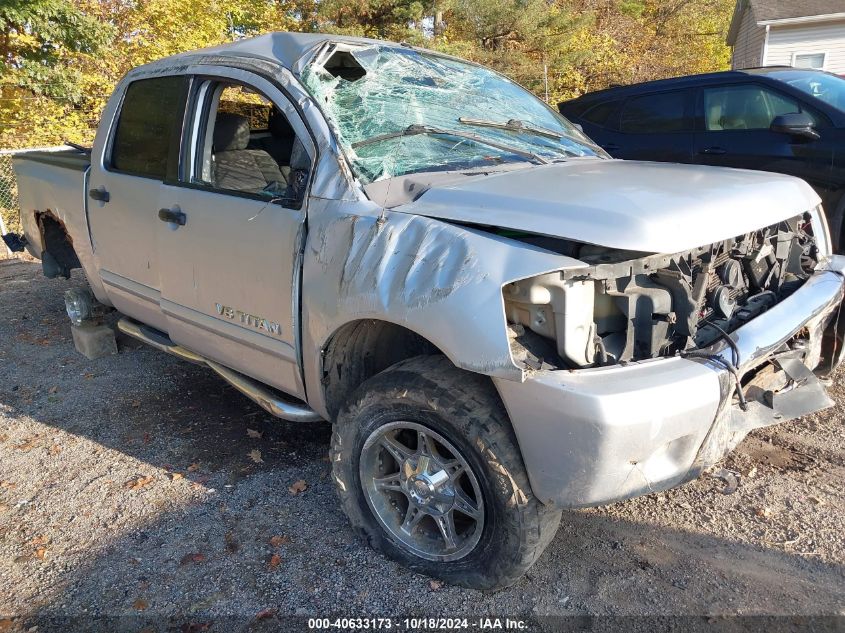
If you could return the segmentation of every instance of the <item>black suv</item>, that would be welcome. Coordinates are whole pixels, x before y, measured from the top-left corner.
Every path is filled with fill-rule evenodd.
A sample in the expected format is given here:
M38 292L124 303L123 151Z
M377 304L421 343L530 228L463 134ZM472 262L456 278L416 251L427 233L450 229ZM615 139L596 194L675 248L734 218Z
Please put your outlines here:
M784 67L722 72L656 81L598 91L559 104L560 112L570 120L581 125L585 133L616 158L703 164L773 171L798 176L813 186L823 200L836 250L845 249L845 79L825 72Z

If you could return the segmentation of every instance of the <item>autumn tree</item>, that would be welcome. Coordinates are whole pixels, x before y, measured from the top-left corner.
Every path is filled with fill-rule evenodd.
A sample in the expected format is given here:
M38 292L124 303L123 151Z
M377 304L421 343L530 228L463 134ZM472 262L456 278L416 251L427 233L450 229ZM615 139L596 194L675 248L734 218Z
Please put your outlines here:
M53 144L66 140L90 143L101 111L116 82L130 68L157 58L275 30L322 31L369 36L427 46L489 65L554 102L613 84L726 68L729 48L723 43L734 0L0 0L0 58L0 148Z

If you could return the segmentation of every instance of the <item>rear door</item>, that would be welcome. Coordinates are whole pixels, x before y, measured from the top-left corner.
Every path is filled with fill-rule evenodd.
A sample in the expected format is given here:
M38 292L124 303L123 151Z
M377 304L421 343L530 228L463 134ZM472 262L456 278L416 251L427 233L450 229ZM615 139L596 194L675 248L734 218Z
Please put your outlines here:
M631 96L622 104L618 122L618 131L607 130L603 132L601 145L615 158L686 163L692 162L693 126L693 99L691 90L682 89Z
M158 254L162 273L161 305L168 319L168 332L173 340L205 356L294 395L303 396L297 349L299 325L299 277L306 211L306 189L316 153L310 135L292 104L274 83L246 71L221 67L201 67L203 74L195 76L190 101L192 118L185 135L179 182L164 187L161 217L156 221ZM267 123L272 112L277 117L271 128Z
M94 250L106 292L116 308L123 313L160 329L166 329L166 322L160 310L160 263L156 255L157 212L160 207L163 182L169 176L175 176L178 163L179 142L185 107L188 79L180 74L133 81L128 86L111 124L105 121L101 124L110 126L98 141L102 145L97 147L92 160L88 196L89 221Z
M795 98L760 83L749 82L740 84L707 86L700 89L698 100L698 130L695 135L695 158L697 163L777 172L801 177L817 188L824 189L830 179L833 155L833 147L826 131L830 125L825 116L813 110ZM816 141L771 131L770 126L777 115L805 112L813 118L821 139Z

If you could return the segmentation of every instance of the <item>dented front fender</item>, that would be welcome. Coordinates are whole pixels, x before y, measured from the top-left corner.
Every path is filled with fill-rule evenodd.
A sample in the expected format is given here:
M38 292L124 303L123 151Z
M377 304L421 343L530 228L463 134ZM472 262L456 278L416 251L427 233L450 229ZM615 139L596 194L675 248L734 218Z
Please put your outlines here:
M382 320L409 328L439 348L460 368L510 381L522 381L524 372L511 359L501 288L511 281L584 264L576 260L477 230L431 218L386 211L371 203L354 203L312 199L309 209L309 235L303 260L303 350L322 350L334 332L349 322L364 319ZM321 386L320 354L306 354L303 361L309 400L317 411L325 412Z

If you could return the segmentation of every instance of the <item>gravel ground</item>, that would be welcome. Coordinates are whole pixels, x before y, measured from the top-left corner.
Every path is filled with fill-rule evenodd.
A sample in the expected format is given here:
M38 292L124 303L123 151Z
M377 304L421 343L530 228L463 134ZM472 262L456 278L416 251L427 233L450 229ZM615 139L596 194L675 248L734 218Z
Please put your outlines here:
M491 594L444 586L399 567L358 542L338 508L328 471L329 425L298 426L271 418L213 374L121 337L119 355L91 362L75 352L63 308L62 291L85 282L80 275L69 281L43 279L36 263L0 260L0 631L40 624L39 630L48 630L51 617L121 616L132 622L160 620L183 630L231 630L236 619L250 629L278 625L286 615L487 615L533 617L545 615L699 615L715 617L734 614L845 615L845 446L842 373L832 388L837 407L794 422L753 432L722 465L741 473L741 485L735 494L722 495L723 481L706 476L679 489L597 509L565 514L557 537L528 576L512 588Z

